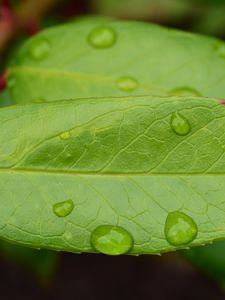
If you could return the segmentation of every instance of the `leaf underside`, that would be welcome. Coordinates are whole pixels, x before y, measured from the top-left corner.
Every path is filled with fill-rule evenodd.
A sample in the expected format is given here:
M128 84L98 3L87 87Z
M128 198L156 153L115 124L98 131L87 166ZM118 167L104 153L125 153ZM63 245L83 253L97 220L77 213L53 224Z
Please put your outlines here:
M216 99L192 97L184 99L177 97L166 98L160 97L141 96L135 97L70 100L59 102L11 107L0 110L0 185L1 195L0 218L0 238L28 246L75 252L95 252L90 243L90 235L97 226L108 224L121 226L133 236L134 246L130 254L158 253L186 247L184 244L179 247L172 246L165 240L164 227L168 213L179 210L192 217L198 227L198 234L190 246L200 245L225 237L225 130L225 107ZM171 117L174 112L179 112L190 124L191 132L185 136L179 136L171 129ZM74 202L74 210L67 217L59 218L53 212L53 204L70 199Z

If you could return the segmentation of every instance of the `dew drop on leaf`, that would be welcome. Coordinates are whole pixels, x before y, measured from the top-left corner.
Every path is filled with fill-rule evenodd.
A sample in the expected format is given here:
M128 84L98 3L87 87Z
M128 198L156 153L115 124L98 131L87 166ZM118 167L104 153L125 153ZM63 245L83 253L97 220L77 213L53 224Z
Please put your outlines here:
M165 228L164 229L166 240L167 240L169 244L176 246L187 244L193 241L198 233L198 229L196 224L192 218L184 213L179 211L175 211L168 214L165 224Z
M133 239L129 232L121 227L117 226L105 225L101 225L94 230L91 235L91 243L94 249L99 252L104 254L111 255L120 255L124 254L128 252L132 249L133 245Z
M74 208L74 204L72 200L70 199L65 201L59 202L53 205L53 212L59 217L64 217L68 215L72 212Z
M170 91L169 94L171 96L187 96L185 97L191 96L189 97L194 96L198 96L198 97L202 95L195 89L190 87L178 87L180 88L176 88Z
M72 134L68 131L64 132L60 134L60 139L65 140L66 140L70 139L71 135Z
M34 39L30 46L29 51L31 57L35 60L41 60L48 56L50 51L50 44L48 40L44 38Z
M131 77L123 77L119 79L118 78L117 83L118 87L122 90L129 92L131 92L137 89L139 85L138 81L135 79Z
M191 127L189 123L180 113L176 112L174 112L171 117L171 127L176 134L179 135L183 136L188 134L191 130Z
M98 27L91 32L88 37L88 41L90 45L96 48L108 48L112 46L113 46L116 41L117 37L116 33L112 28L108 27Z

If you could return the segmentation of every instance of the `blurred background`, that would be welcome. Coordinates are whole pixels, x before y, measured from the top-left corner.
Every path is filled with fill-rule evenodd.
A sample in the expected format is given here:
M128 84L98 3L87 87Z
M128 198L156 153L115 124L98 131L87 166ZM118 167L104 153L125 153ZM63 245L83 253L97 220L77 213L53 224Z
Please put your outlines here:
M0 268L1 298L5 300L10 299L72 299L105 299L109 300L132 299L174 299L197 299L201 298L210 300L225 299L225 242L221 241L212 245L174 253L163 254L162 256L146 256L134 257L130 256L118 257L109 257L101 255L93 255L84 254L80 255L25 248L0 241ZM0 106L13 104L5 88L5 74L10 58L23 41L35 34L44 28L65 22L82 15L101 15L114 17L120 19L129 19L157 23L162 25L225 39L225 0L0 0Z

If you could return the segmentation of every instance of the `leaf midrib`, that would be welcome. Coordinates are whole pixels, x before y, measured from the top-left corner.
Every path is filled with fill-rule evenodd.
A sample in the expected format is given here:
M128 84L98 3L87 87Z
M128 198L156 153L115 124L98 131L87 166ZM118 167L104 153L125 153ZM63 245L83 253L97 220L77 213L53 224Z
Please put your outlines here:
M167 172L157 173L146 173L142 172L136 173L112 173L106 172L108 173L90 172L73 172L69 171L69 172L61 170L51 170L35 169L29 168L31 169L21 168L7 168L1 167L0 169L0 173L30 173L39 174L37 173L44 174L62 175L77 176L94 176L111 177L115 176L116 177L123 177L136 176L151 177L158 176L181 177L194 176L194 177L198 176L202 177L209 176L225 176L225 173L172 173Z
M101 84L105 82L105 83L112 84L112 85L116 84L116 79L112 77L108 76L104 76L97 74L88 74L77 72L65 70L61 70L45 68L44 69L40 68L36 68L28 66L24 66L22 67L12 67L8 69L8 74L20 74L22 73L39 74L46 77L50 76L55 77L60 77L64 76L65 77L70 78L75 81L78 79L83 80L97 81L101 82ZM143 88L154 88L163 92L168 92L165 90L163 90L163 87L159 85L153 84L140 84L139 82L139 87Z

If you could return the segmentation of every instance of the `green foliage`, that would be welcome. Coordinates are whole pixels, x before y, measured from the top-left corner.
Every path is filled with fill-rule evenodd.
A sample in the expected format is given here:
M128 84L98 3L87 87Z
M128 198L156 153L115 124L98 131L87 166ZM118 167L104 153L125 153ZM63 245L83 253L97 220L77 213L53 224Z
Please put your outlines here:
M134 244L129 254L156 253L198 245L224 237L224 183L225 107L217 100L208 98L190 97L185 99L178 97L165 98L161 97L139 96L139 97L88 99L11 107L0 110L1 142L0 165L0 177L1 199L0 216L1 238L25 245L76 252L95 252L91 244L91 234L98 226L107 225L121 226L132 236ZM179 219L174 228L168 228L183 238L173 246L165 234L165 227L168 214L177 211L188 216L196 226L198 231L189 243L184 242L183 236L186 226L183 221ZM190 124L190 130L184 135L180 135L171 127L175 111ZM69 213L59 217L55 210L55 205L66 201L74 204L67 206Z
M12 99L18 103L59 101L58 103L33 105L5 109L0 112L2 125L0 163L3 191L6 195L5 202L10 196L11 202L2 207L2 238L26 245L77 252L95 252L90 235L103 225L119 226L130 234L134 244L130 254L156 253L198 245L224 237L223 189L225 136L223 132L225 109L218 100L206 99L199 96L223 98L225 91L225 43L214 39L162 28L158 26L134 22L122 22L92 17L46 30L26 42L14 57L8 71L8 85L11 97L6 91L3 99ZM110 232L110 237L103 237L118 249L125 246L117 245L119 237L112 237ZM91 97L91 99L63 102L62 99L80 98ZM15 192L19 182L20 193ZM172 215L181 217L168 220ZM147 94L155 96L133 97Z

